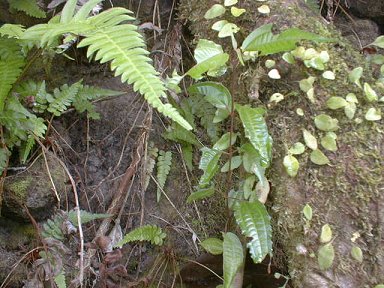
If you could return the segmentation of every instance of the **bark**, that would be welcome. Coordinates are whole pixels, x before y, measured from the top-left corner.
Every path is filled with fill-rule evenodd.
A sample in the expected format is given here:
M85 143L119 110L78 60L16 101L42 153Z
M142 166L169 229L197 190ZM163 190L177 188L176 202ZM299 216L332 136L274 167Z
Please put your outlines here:
M327 50L331 57L328 68L336 73L336 80L332 81L322 79L320 71L311 70L300 64L292 66L286 65L279 54L267 58L276 60L282 80L271 80L265 75L267 71L262 68L267 57L262 58L246 67L232 66L223 82L228 85L233 74L241 75L237 80L237 86L231 93L238 102L267 106L269 97L276 92L288 95L284 101L270 107L268 111L268 125L274 140L274 148L273 165L269 172L271 187L270 211L273 217L274 240L278 248L275 255L283 254L286 259L294 287L372 287L384 281L384 244L382 236L384 224L383 195L384 140L383 121L369 122L364 120L364 115L370 107L379 108L383 104L369 103L364 99L362 90L348 82L348 72L359 66L365 67L362 83L369 82L382 96L384 91L380 85L375 85L375 67L370 67L362 55L357 51L329 24L298 0L282 0L268 1L271 11L270 16L262 16L257 11L257 7L266 2L244 1L237 5L244 8L248 11L238 19L227 15L218 19L207 20L202 17L213 3L207 0L203 1L181 0L179 11L181 19L185 19L192 33L198 38L204 38L212 40L223 45L226 51L231 51L230 40L226 39L219 39L216 32L209 28L218 20L226 19L237 24L242 30L237 36L239 42L254 29L266 23L274 23L275 30L283 30L290 27L295 27L337 39L334 43L322 44L304 43L307 48L313 45L318 51ZM313 117L325 113L339 120L338 148L336 152L325 152L332 164L321 166L313 164L309 159L310 150L299 156L300 168L298 175L293 179L286 174L282 163L288 147L298 141L303 142L302 129L310 130L319 140L323 133L314 127ZM327 223L332 227L333 235L332 243L335 249L335 259L331 268L324 271L320 270L317 261L318 250L323 245L319 240L322 226ZM326 108L325 101L331 96L345 97L349 93L355 93L359 100L358 109L355 117L363 120L360 124L347 118L342 110L333 111ZM298 82L310 75L317 77L315 86L316 100L313 105L299 88ZM314 216L308 229L304 229L305 222L303 218L302 209L307 202L313 208ZM351 257L351 249L355 245L363 250L363 262L359 263ZM304 110L304 116L299 116L295 112L298 107ZM254 101L249 96L258 95L258 99Z

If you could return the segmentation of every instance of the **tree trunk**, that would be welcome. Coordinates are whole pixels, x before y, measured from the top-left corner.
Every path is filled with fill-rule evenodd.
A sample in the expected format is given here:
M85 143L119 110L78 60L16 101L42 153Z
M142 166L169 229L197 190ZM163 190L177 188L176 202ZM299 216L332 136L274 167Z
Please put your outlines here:
M267 2L243 1L236 5L246 9L246 13L236 19L228 13L221 17L210 20L203 19L204 14L213 5L212 1L181 0L179 11L180 18L186 20L192 33L197 37L211 40L221 44L235 58L229 38L219 39L216 32L210 28L214 22L224 19L236 23L242 30L237 34L238 42L256 28L267 23L274 23L274 29L281 31L290 27L295 27L335 39L334 43L318 44L311 42L302 43L307 49L311 44L318 51L327 50L330 56L330 61L325 69L335 71L336 79L332 81L321 77L322 72L307 68L302 64L287 65L281 58L281 54L260 58L254 63L229 67L229 72L223 81L228 84L233 74L239 75L235 91L231 91L237 102L267 106L270 95L277 92L285 95L284 101L269 106L267 118L269 128L274 140L274 150L273 163L268 175L271 183L270 211L272 215L275 246L283 250L294 287L371 287L384 282L384 242L382 237L384 224L384 186L383 182L384 168L384 137L383 120L374 122L365 120L366 111L372 107L378 108L383 105L366 101L363 90L348 81L348 72L360 65L365 69L360 83L368 82L378 93L380 98L384 93L383 86L375 82L375 71L361 54L352 47L333 27L311 10L301 0L271 0ZM309 155L311 150L307 148L304 154L297 156L300 164L298 175L292 178L284 171L283 160L288 148L296 142L304 142L301 130L306 129L316 136L318 143L325 133L315 128L314 117L323 113L338 119L340 128L337 132L338 151L334 152L327 151L319 146L329 159L331 164L319 166L311 162ZM325 244L320 242L321 227L329 223L333 233L331 242L336 256L330 269L320 270L318 262L318 251ZM328 110L325 101L332 96L344 97L349 93L356 93L359 102L355 117L351 121L346 117L343 110ZM314 103L310 102L304 93L300 90L298 81L313 75L317 79L314 85L316 97ZM275 59L282 78L277 80L268 79L264 63L266 59ZM302 211L307 203L313 208L313 219L306 224ZM355 245L363 251L363 259L361 263L351 256L351 250ZM266 2L272 11L268 16L262 16L256 8ZM304 111L304 116L300 116L295 112L298 107ZM258 99L253 101L255 94Z

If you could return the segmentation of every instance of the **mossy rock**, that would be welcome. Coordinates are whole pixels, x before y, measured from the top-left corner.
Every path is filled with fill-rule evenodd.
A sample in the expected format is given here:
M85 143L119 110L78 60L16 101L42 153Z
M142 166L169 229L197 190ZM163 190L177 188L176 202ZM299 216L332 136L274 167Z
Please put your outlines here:
M254 106L268 106L267 123L274 140L273 164L267 175L271 185L272 203L269 204L272 217L275 246L283 251L276 251L275 255L282 255L281 263L287 263L292 280L293 287L372 287L384 281L383 209L384 141L383 120L375 122L349 120L344 114L343 110L332 111L326 107L326 101L332 96L344 97L349 93L355 93L359 101L356 117L362 119L370 106L378 108L383 104L367 102L361 89L348 81L348 72L359 66L364 68L362 82L370 83L379 94L384 95L382 87L376 85L373 70L362 55L331 25L326 22L299 0L282 0L268 1L271 11L270 15L261 15L256 8L264 3L244 1L237 6L247 9L243 17L233 18L228 12L222 17L210 20L203 19L203 15L212 5L212 1L201 1L181 0L180 17L189 20L189 28L196 37L212 40L223 45L225 51L231 53L232 49L230 40L217 38L217 32L210 28L215 21L225 19L234 23L242 29L236 36L239 43L253 30L266 23L274 23L274 30L278 32L291 27L295 27L334 39L333 43L318 44L311 42L304 42L305 48L314 47L317 51L327 50L330 56L330 62L326 65L336 74L336 80L332 81L321 78L322 71L307 68L302 64L288 66L281 58L281 54L260 58L253 64L232 66L227 75L219 80L229 87L228 83L237 83L231 94L239 103L249 103ZM299 157L300 167L298 175L293 178L287 175L283 166L283 160L288 148L298 141L302 141L302 128L309 130L319 139L325 134L316 128L313 118L324 113L338 119L340 128L337 132L338 151L334 152L324 151L331 164L322 166L310 162L310 149ZM335 258L330 268L321 270L317 259L319 248L323 245L320 241L321 226L329 223L333 232L332 244L335 251ZM318 77L315 84L316 98L315 103L311 103L299 87L298 82L309 76ZM266 59L274 59L282 77L281 81L269 79L258 67L263 67ZM287 95L283 101L275 105L268 105L269 96L277 92ZM307 227L302 210L307 203L313 208L313 218ZM362 264L351 257L352 246L358 246L363 252ZM251 99L252 88L257 81L257 99ZM304 111L304 116L300 116L295 112L298 107Z
M30 219L24 207L26 207L31 215L38 221L44 220L52 215L55 207L58 207L58 198L60 199L67 194L68 186L68 178L63 168L57 159L51 153L46 153L47 162L46 164L44 158L41 154L36 161L22 173L6 177L4 181L4 187L2 209L2 215L14 219L30 222ZM49 166L49 175L46 166ZM50 178L52 176L52 182Z

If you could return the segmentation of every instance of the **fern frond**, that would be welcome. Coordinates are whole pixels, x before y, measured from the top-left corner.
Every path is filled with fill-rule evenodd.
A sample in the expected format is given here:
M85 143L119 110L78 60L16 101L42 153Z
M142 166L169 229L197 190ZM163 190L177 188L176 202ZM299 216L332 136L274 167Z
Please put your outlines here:
M150 244L161 246L163 243L164 239L166 235L162 230L161 228L155 225L146 225L141 227L137 228L125 235L123 239L114 246L118 247L122 247L124 244L135 241L149 241L152 243Z
M147 155L146 160L144 164L144 170L143 168L144 173L143 178L143 189L145 192L148 186L153 171L156 164L156 159L158 156L158 148L153 146L154 145L151 141L147 150Z
M11 8L16 10L21 11L32 17L39 18L46 18L46 14L38 5L36 0L8 0L10 7Z
M27 140L21 146L19 150L20 157L20 161L22 164L26 163L26 161L35 144L35 138L30 135Z
M54 99L49 105L47 109L48 111L52 113L56 116L60 116L62 112L66 110L68 106L70 106L75 98L81 87L81 81L78 82L70 86L66 84L65 84L59 88L61 89L56 88L54 91Z
M54 277L55 284L57 285L57 288L65 288L67 287L65 279L65 271L63 267L59 274Z
M158 201L159 203L162 192L163 187L164 188L167 177L170 171L171 166L172 162L172 153L169 151L166 152L160 149L157 164L157 181L159 186L157 189L157 203Z
M80 212L81 224L85 224L91 221L95 221L94 220L107 218L113 216L109 214L105 214L91 213L89 212L84 210L80 210ZM68 212L68 220L76 226L78 225L77 216L77 211L73 210L72 210Z
M0 36L6 36L9 38L20 38L24 32L25 30L22 25L17 24L13 24L5 23L7 24L3 24L0 28Z
M0 176L6 168L7 167L8 159L11 153L10 152L7 148L1 148L0 146Z

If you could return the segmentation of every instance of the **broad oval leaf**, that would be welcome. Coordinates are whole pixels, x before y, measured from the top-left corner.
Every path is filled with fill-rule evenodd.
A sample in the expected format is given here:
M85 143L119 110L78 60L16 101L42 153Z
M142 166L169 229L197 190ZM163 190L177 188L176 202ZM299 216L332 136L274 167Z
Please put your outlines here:
M255 193L254 187L256 182L256 178L254 175L250 175L252 176L247 177L245 181L244 180L243 189L244 197L247 201L251 196L251 195Z
M238 17L245 13L247 11L244 9L235 7L231 7L231 13L234 17Z
M205 19L212 19L220 16L224 14L226 10L224 6L219 4L215 4L208 10L207 10L204 16Z
M381 118L381 111L375 108L370 108L365 115L365 119L369 121L377 121L381 120L382 116Z
M344 107L348 104L346 100L344 98L340 97L330 97L327 101L326 103L327 107L333 110L339 109Z
M374 102L378 101L378 96L377 94L371 87L368 83L364 83L364 93L366 97L366 99L370 102Z
M317 150L313 150L310 155L310 160L314 163L318 165L325 165L330 163L329 159L325 156L323 152L318 149Z
M198 83L190 86L188 89L188 93L195 93L200 94L204 96L206 100L218 109L226 109L229 113L231 109L230 104L231 106L232 97L230 92L225 86L220 83L208 81L206 82Z
M300 142L297 142L287 151L291 154L295 155L299 155L303 153L304 153L305 149L305 145Z
M311 150L316 150L318 147L317 140L308 130L304 129L303 130L303 135L304 141L308 148L313 149Z
M376 38L374 42L369 45L374 45L381 48L384 48L384 36L380 36Z
M288 175L292 177L295 177L297 174L300 166L298 161L295 157L291 155L288 155L284 157L283 164Z
M215 255L221 255L223 252L223 242L221 239L215 238L208 238L203 241L199 244L209 253Z
M348 77L350 82L351 82L355 84L360 87L361 87L360 80L361 77L363 72L363 68L361 67L356 67L358 68L354 68L349 74Z
M322 243L326 243L330 241L331 241L332 237L332 230L328 223L322 226L320 238L320 242Z
M242 202L234 207L234 214L236 221L241 229L243 234L247 237L252 238L250 242L248 242L247 246L250 250L251 257L255 263L260 263L264 259L266 255L272 253L272 230L270 222L270 217L264 205L260 201L256 200L255 202Z
M316 116L314 120L315 124L317 128L323 131L335 131L339 129L338 122L338 120L329 116L330 115L323 114L319 114L321 115Z
M235 156L231 158L231 160L226 162L223 166L221 170L222 173L230 171L228 170L233 170L238 168L242 163L242 157L240 156Z
M318 251L318 264L320 269L322 270L326 270L330 268L332 266L335 255L334 250L332 243L328 243L321 247Z
M333 152L337 151L336 134L335 134L332 132L327 132L327 134L323 137L321 139L321 144L325 149Z
M213 149L223 151L227 149L236 142L237 136L239 134L235 133L232 133L228 132L221 136L221 138L214 144ZM231 144L230 142L231 139Z
M229 232L224 234L223 239L224 237L223 246L223 276L224 280L223 287L225 288L229 288L233 287L232 283L236 275L239 270L243 266L244 258L244 254L242 245L239 239L235 234Z
M218 37L221 38L229 37L234 34L238 32L240 29L236 24L232 23L226 23L220 30L219 34L218 32Z
M238 112L243 126L245 131L245 135L250 141L253 146L257 151L260 155L261 159L261 165L266 168L270 165L270 163L272 156L272 139L268 132L268 128L265 121L264 117L263 117L265 110L261 108L253 108L246 106L236 104L236 109Z
M363 262L363 254L362 250L358 247L357 246L353 246L351 250L351 256L357 261L361 263Z
M328 80L335 80L335 76L334 72L330 71L325 71L324 73L323 71L322 77Z
M312 220L313 213L312 208L309 204L306 204L303 209L303 213L306 219L310 221Z
M265 176L265 167L262 166L262 162L261 157L258 151L254 148L252 144L248 143L245 144L241 146L241 150L243 153L243 166L245 170L249 173L252 173L256 175L264 187L266 179Z

